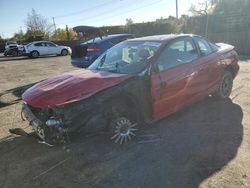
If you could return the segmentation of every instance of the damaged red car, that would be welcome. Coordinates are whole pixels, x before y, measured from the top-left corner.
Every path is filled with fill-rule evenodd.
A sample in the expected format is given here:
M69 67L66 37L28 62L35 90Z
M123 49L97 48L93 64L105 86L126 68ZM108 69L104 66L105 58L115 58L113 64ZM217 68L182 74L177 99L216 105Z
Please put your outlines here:
M233 46L221 43L215 44L202 37L194 35L163 35L144 37L125 41L113 47L102 55L88 68L66 73L41 82L27 90L22 96L23 100L22 112L39 137L47 143L54 144L67 142L68 133L75 131L88 131L110 130L110 137L117 143L123 143L129 140L134 136L139 126L148 123L161 119L177 111L210 95L223 99L229 97L233 84L233 80L237 74L239 69L238 62L238 56Z

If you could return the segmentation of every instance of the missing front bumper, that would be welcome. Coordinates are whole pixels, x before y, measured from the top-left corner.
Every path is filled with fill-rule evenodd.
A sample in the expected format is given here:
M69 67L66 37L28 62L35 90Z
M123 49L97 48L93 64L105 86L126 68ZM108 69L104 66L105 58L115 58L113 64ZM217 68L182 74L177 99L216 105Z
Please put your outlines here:
M39 138L44 141L48 143L53 145L58 144L66 143L68 140L67 132L65 128L64 130L62 123L55 126L49 126L44 123L37 118L26 103L23 103L22 108L22 113ZM52 120L48 120L47 122L50 121Z
M31 125L33 129L39 137L40 139L45 140L46 136L45 138L45 132L44 127L41 121L37 118L35 116L30 109L27 104L24 103L22 106L22 113L27 120L28 120L30 125Z

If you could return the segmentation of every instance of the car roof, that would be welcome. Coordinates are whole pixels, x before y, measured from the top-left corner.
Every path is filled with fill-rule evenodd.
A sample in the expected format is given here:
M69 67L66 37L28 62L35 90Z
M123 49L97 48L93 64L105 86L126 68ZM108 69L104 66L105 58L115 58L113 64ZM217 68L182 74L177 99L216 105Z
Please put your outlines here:
M31 42L24 45L33 45L34 44L46 42L52 43L56 44L54 42L46 41L35 41Z
M111 35L107 35L106 37L107 37L107 39L117 38L117 37L122 37L122 36L132 36L132 34L111 34ZM105 37L105 36L104 36Z
M51 42L49 41L34 41L30 43L36 43L47 42Z
M98 35L98 37L95 37L84 42L85 43L92 43L92 42L94 38L94 42L103 42L117 38L119 38L125 36L131 36L134 34L113 34L109 35L102 36L102 37L101 39Z
M133 39L129 39L129 41L148 41L163 42L167 42L174 39L182 37L192 37L197 35L189 34L165 34L163 35L157 35L142 37Z
M126 36L132 36L132 34L113 34L109 35L103 36L102 35L103 41L105 40L108 40L121 37ZM101 38L99 37L94 37L97 38Z

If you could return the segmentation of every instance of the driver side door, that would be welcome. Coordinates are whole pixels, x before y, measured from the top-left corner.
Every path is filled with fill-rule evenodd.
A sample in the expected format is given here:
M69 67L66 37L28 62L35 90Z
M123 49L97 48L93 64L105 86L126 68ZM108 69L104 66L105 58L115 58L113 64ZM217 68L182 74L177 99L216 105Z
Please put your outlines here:
M194 91L192 91L192 85L193 79L196 73L193 67L193 65L197 60L199 56L195 45L191 37L184 37L179 39L175 40L165 47L158 58L154 68L157 71L153 71L151 75L151 95L153 99L153 119L155 120L160 119L178 110L188 103L189 98Z

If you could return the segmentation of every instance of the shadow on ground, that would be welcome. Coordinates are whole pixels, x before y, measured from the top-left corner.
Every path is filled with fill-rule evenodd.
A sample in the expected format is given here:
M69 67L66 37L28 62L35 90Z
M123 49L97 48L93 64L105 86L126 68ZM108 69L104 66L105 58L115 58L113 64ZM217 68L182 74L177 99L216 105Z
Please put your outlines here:
M37 83L36 81L35 83L29 84L15 88L5 91L1 93L0 94L0 108L8 106L15 104L21 100L21 97L24 92L29 88L33 86L33 85Z
M9 61L18 61L27 59L31 59L29 57L25 56L19 56L13 57L15 56L10 56L4 57L6 56L0 56L0 62Z
M15 56L10 56L4 57L6 56L0 56L0 62L9 61L17 61L31 59L30 57L26 56L19 56L13 57ZM50 56L42 56L38 57L39 59L42 58L48 58L59 57L57 56L52 55Z
M0 187L55 187L93 187L126 188L141 187L145 188L166 187L177 188L198 187L200 183L222 168L235 158L243 137L242 116L243 116L241 107L230 100L220 101L216 101L209 98L180 112L149 126L142 128L137 134L138 136L132 141L124 145L113 144L109 139L108 134L91 135L72 138L73 142L69 146L69 152L61 147L49 147L37 144L33 139L21 137L10 137L3 139L0 143Z

